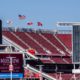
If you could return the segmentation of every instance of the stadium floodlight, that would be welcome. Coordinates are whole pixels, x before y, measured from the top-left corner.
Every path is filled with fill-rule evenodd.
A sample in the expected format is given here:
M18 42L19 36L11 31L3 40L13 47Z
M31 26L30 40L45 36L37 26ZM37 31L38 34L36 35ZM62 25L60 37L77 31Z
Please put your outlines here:
M80 22L57 22L57 26L80 26Z

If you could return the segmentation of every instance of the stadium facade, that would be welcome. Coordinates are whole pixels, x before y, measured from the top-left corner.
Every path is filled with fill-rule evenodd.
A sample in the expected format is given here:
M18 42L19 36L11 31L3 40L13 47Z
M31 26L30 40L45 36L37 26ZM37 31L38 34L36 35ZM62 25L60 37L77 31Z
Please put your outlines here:
M1 54L5 53L12 54L22 54L23 56L23 68L22 66L23 72L23 77L19 78L14 78L14 80L22 79L31 80L79 80L80 78L80 74L76 74L72 73L73 68L74 70L74 65L72 61L72 31L62 30L49 30L37 29L39 30L24 28L16 28L10 27L4 28L3 26L2 31L2 39L0 51ZM75 69L79 69L79 64L76 64L75 67ZM13 64L13 60L12 63L14 67L15 65ZM3 79L7 79L9 78L5 78ZM14 74L14 69L13 72Z

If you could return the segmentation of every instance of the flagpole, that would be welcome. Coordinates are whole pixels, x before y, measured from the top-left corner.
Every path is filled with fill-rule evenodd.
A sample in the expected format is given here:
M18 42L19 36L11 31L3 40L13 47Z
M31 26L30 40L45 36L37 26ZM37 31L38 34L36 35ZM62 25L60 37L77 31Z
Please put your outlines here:
M12 65L12 57L10 57L10 65ZM12 80L12 70L10 71L11 73L11 80Z

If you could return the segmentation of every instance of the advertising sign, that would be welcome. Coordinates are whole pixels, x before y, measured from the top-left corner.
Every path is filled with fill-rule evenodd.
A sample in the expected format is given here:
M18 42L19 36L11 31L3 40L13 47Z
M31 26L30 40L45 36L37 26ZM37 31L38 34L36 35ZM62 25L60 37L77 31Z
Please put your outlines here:
M0 54L0 78L10 78L10 71L12 71L12 77L15 78L22 78L23 76L23 58L22 54L17 53L19 54L14 53L16 54L4 53L6 54ZM10 59L11 57L12 59L12 63L9 62L11 62ZM12 64L12 65L11 66L11 64Z

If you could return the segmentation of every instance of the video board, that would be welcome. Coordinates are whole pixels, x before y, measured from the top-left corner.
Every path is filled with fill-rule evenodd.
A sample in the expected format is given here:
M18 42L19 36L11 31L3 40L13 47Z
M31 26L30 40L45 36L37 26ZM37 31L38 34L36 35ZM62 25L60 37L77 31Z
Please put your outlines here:
M73 43L73 62L75 63L79 63L80 61L80 26L73 26L73 41L72 39Z

